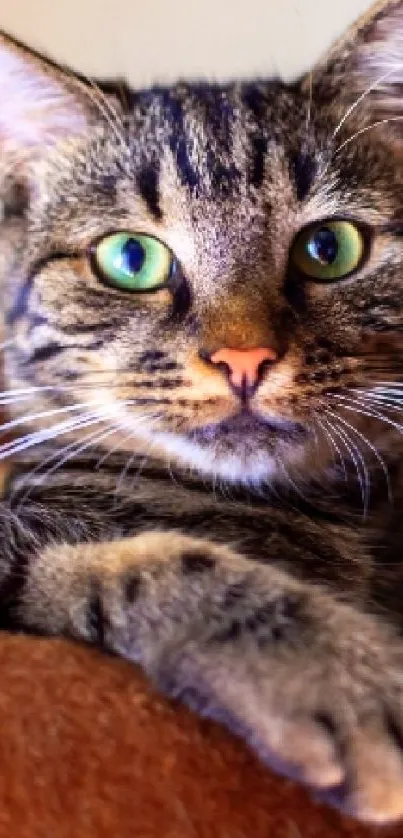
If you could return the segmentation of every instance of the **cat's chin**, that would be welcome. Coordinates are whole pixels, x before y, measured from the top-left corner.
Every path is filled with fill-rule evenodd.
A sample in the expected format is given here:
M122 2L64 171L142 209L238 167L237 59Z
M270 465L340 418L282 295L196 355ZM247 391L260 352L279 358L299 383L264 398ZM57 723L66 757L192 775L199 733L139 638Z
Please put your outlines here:
M247 410L243 410L226 419L219 422L206 425L188 432L187 437L191 440L205 447L212 444L218 449L228 453L234 451L254 452L257 447L272 452L276 449L280 440L288 442L296 445L306 439L306 431L301 425L291 421L274 417L265 417Z
M186 441L194 446L197 450L195 467L201 471L216 475L227 481L255 486L260 484L278 482L281 478L279 464L288 448L288 454L293 459L292 452L301 454L306 437L306 433L303 427L289 421L273 418L265 418L247 411L243 411L225 420L195 429L186 435Z
M225 447L218 444L204 444L188 437L169 432L163 433L156 433L155 444L171 464L176 463L180 467L189 469L197 474L235 484L253 487L276 482L279 478L278 462L274 453L261 447L241 446L236 451L234 447Z
M136 432L150 444L149 453L182 467L188 468L199 474L232 483L256 487L263 484L272 484L284 481L284 464L300 463L305 457L307 433L303 426L289 421L272 418L265 419L245 410L225 420L206 425L182 434L169 431L153 430L151 434L144 426Z

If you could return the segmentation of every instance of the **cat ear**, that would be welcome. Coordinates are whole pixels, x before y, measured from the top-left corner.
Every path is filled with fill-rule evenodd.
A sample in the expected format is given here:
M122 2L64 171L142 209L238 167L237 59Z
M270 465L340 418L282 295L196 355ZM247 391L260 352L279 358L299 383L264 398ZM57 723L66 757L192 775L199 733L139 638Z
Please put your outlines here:
M354 111L353 117L360 121L360 125L390 119L391 132L396 128L403 138L403 0L379 0L347 32L335 45L305 81L306 88L313 86L318 101L325 106L330 105L337 112L338 107L344 114L348 108Z
M58 67L43 59L9 37L0 32L0 149L4 147L23 154L31 155L45 146L53 145L59 139L83 133L88 126L89 110L79 82Z

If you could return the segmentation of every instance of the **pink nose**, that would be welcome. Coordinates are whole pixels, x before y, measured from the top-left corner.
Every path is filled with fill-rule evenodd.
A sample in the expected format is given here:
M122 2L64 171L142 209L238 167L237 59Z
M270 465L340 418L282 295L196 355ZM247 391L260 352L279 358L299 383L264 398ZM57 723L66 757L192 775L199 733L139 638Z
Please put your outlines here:
M276 361L278 357L276 351L270 348L259 348L240 350L228 348L223 348L210 355L210 362L218 366L223 365L226 369L230 383L236 390L241 390L253 391L258 385L262 370L262 365L267 362L272 363Z

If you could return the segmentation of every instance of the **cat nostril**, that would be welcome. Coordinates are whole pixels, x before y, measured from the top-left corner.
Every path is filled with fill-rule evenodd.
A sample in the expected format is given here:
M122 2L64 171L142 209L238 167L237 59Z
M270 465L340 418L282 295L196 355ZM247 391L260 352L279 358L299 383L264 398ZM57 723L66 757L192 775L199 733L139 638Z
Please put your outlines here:
M210 363L211 359L211 355L212 353L204 349L199 349L198 354L200 358L204 361L208 363Z
M220 370L229 378L231 378L231 370L230 366L226 363L222 361L214 365L215 367Z
M263 378L265 376L266 372L273 368L273 366L275 362L272 360L268 360L266 359L261 362L258 367L257 371L259 380Z

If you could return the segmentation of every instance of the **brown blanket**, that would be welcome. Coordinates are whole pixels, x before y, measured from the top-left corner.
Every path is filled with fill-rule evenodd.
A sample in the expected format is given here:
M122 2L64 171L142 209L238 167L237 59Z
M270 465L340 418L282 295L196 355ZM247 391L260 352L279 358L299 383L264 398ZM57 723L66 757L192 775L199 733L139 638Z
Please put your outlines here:
M216 725L200 720L156 695L135 668L77 645L60 640L0 635L0 838L367 838L384 833L389 838L403 838L403 825L383 831L361 827L350 821L342 821L336 812L313 804L306 793L290 782L274 778L240 743Z

